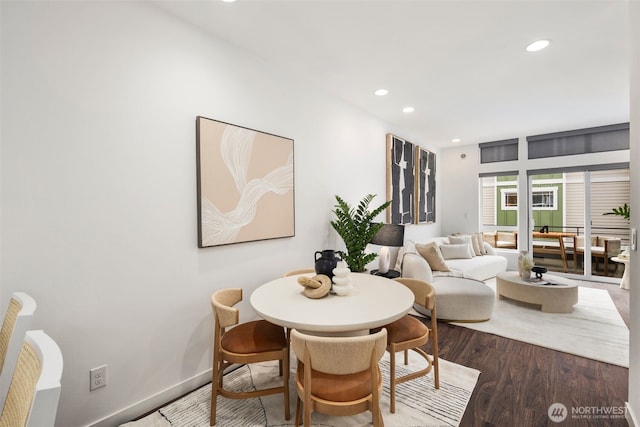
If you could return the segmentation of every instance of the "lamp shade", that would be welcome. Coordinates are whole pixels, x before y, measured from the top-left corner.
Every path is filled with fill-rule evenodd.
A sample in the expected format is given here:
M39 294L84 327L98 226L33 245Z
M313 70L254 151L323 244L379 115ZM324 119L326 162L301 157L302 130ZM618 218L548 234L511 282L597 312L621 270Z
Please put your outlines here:
M404 242L404 225L394 224L383 224L382 228L375 234L370 243L372 244L384 246L399 247L403 246Z

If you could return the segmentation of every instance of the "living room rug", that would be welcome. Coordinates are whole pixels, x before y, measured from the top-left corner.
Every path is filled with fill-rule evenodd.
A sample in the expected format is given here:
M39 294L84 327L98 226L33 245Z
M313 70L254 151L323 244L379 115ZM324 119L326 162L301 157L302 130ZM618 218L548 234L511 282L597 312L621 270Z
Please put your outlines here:
M573 313L563 314L543 313L538 307L506 299L497 300L492 318L488 321L475 323L453 323L453 324L560 351L624 367L629 367L629 331L610 296L606 290L583 287L579 287L578 302L574 307ZM495 278L485 282L495 291Z
M433 383L433 373L397 386L396 391L396 414L389 413L389 401L388 376L389 368L388 353L380 362L383 380L381 408L386 427L427 426L458 426L463 415L480 373L479 371L440 359L440 388L436 390ZM293 367L290 380L291 406L291 420L285 422L281 394L241 400L218 398L217 425L225 427L283 426L293 426L295 414L295 387L294 376L296 363L290 363ZM211 388L208 384L138 421L123 424L119 427L200 427L209 426ZM234 390L243 390L267 387L278 382L278 366L274 363L245 365L225 375L225 385ZM325 427L360 426L371 424L371 413L367 412L349 417L333 417L318 413L312 413L312 425ZM417 356L411 354L408 369L413 370L425 365ZM408 371L401 361L398 367L398 376Z

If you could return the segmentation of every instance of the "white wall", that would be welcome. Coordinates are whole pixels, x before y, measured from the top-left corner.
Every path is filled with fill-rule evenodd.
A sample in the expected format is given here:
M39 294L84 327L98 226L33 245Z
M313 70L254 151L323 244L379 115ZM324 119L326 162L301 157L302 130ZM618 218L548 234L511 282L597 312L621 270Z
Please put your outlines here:
M631 83L631 170L632 177L631 182L631 211L635 213L631 217L631 227L640 229L640 196L640 84L640 2L630 2L631 55L632 60L630 69ZM630 334L630 355L628 412L627 416L630 426L640 426L640 317L638 313L640 309L640 290L637 278L640 259L639 251L633 251L631 255L631 261L628 267L629 269L631 287L630 292L630 311L631 315Z
M253 317L247 299L255 287L293 268L312 266L314 251L339 246L329 223L336 193L354 203L367 193L377 193L376 203L385 201L385 134L391 131L418 144L417 135L407 135L336 100L327 97L264 64L142 2L1 2L1 164L1 288L3 301L16 289L30 293L39 302L33 327L45 329L62 347L65 363L57 426L71 427L90 424L113 425L206 381L211 359L212 322L209 297L216 288L235 286L244 287L243 320ZM296 237L205 249L196 248L195 116L204 116L295 139ZM108 387L89 393L89 369L107 363ZM439 225L412 227L408 234L439 234Z

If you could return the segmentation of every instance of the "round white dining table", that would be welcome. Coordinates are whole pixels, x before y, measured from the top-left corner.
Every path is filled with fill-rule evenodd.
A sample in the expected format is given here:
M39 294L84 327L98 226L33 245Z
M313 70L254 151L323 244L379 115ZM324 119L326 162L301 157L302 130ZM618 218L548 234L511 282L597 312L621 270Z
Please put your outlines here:
M393 280L365 273L350 273L354 289L349 295L341 296L330 294L320 299L310 299L303 294L304 287L297 283L298 275L279 278L260 286L251 294L250 302L255 311L263 318L269 322L289 328L319 335L353 335L368 333L369 329L379 327L399 319L409 312L414 303L414 294L405 286ZM309 278L315 274L306 274Z

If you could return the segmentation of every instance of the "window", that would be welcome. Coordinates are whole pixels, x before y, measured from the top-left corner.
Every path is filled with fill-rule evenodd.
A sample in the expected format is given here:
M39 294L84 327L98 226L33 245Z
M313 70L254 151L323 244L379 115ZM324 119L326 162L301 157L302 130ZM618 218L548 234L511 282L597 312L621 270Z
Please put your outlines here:
M505 172L500 174L492 173L480 175L480 185L481 189L480 206L482 218L483 231L508 230L514 229L517 225L518 217L517 207L518 197L518 180L517 171Z
M534 210L557 210L557 187L549 188L545 188L540 187L532 189L532 206Z
M532 206L534 210L553 210L557 209L557 187L549 187L547 188L540 187L532 189ZM518 199L517 188L512 188L508 189L501 189L501 209L506 210L517 210L518 206Z
M518 205L518 201L517 188L510 189L501 189L502 199L502 206L501 206L503 210L517 210Z

